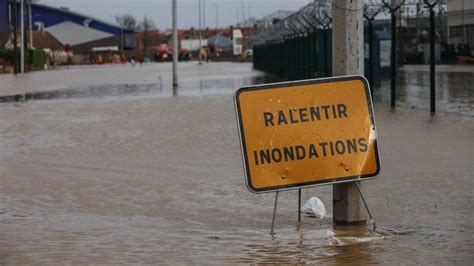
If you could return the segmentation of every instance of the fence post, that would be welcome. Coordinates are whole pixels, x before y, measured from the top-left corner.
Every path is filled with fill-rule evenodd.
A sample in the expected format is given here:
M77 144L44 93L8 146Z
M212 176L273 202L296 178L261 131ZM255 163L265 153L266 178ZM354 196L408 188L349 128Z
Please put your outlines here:
M382 0L385 7L390 11L391 15L391 35L392 33L391 42L391 106L393 109L396 105L396 89L397 67L397 55L396 53L397 45L396 18L396 13L401 6L405 3L405 0L392 0L391 4L386 1L388 0Z
M434 8L436 4L437 6L438 0L424 0L424 2L428 7L430 11L430 110L432 114L436 112L435 103L435 37L436 39L435 32L435 23Z
M394 108L396 104L396 84L397 70L396 49L396 43L397 45L396 38L397 34L396 33L396 13L392 11L391 18L391 29L392 33L391 40L391 99L391 107Z

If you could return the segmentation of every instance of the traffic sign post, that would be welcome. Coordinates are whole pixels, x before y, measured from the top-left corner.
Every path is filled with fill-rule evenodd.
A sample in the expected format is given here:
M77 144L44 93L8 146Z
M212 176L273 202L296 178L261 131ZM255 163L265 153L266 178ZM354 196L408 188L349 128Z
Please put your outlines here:
M319 79L244 87L237 91L234 98L240 135L247 189L255 193L269 192L314 186L364 180L376 176L380 169L376 135L370 90L366 79L361 76L342 77Z

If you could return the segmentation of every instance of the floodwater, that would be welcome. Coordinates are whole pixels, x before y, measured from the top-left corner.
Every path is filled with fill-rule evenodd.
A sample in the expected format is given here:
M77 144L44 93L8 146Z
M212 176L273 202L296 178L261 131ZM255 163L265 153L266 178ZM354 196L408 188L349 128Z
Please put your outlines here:
M436 108L438 112L450 113L474 116L474 90L471 85L474 84L474 66L447 66L439 66L435 74L435 82L436 88L435 92ZM430 110L430 79L429 66L413 66L407 65L400 71L396 94L397 96L397 106L427 110ZM390 79L388 78L383 80L380 87L374 88L375 96L376 101L381 101L386 103L390 103Z
M169 76L170 64L146 66L142 68L110 67L97 68L93 73L83 69L52 71L17 77L16 84L26 85L21 90L35 96L25 101L0 104L0 264L105 263L193 263L210 264L311 262L316 263L471 264L474 257L474 176L473 171L474 117L443 112L431 117L426 110L401 107L391 111L384 102L376 105L375 111L383 170L378 178L363 183L366 199L377 224L377 232L372 232L370 226L333 227L331 216L320 220L304 215L301 223L297 223L297 191L280 192L274 238L269 234L273 208L274 194L252 194L245 187L232 95L236 87L246 84L265 82L267 78L252 70L249 64L213 63L202 67L190 63L181 67L184 73L200 73L180 76L182 86L173 91L167 78L152 80L158 75ZM312 196L319 196L332 214L332 186L303 189L303 202ZM128 73L129 79L150 78L139 84L121 76L110 82L100 80L95 74L106 78L116 73ZM35 82L43 89L48 87L47 82L56 84L50 91L51 99L34 93ZM9 77L0 77L0 84L14 88ZM39 84L34 79L49 80Z

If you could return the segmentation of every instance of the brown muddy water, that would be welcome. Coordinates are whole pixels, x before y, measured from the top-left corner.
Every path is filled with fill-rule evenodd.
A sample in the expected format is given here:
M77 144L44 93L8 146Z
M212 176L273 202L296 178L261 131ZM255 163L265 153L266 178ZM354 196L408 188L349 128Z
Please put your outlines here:
M202 74L181 77L183 84L176 92L171 89L167 80L140 86L130 84L132 93L104 93L97 82L84 80L83 92L78 84L71 86L80 97L57 97L53 99L0 104L0 264L105 263L189 263L212 264L303 262L321 263L442 264L471 264L474 257L474 159L474 117L441 113L431 117L426 110L400 107L391 111L385 103L376 104L375 111L383 170L378 178L363 183L366 198L377 223L377 232L371 232L370 227L333 227L331 216L320 220L304 215L301 224L297 223L297 191L280 192L274 237L269 235L275 194L252 194L245 187L232 95L235 88L241 85L266 81L260 73L252 71L249 64L215 64L204 66ZM332 186L303 189L303 202L312 196L320 197L332 214ZM81 77L82 69L62 73L72 79ZM121 85L106 85L104 90L120 91L124 82L118 81ZM142 68L151 76L157 67ZM196 65L188 65L184 71L193 72ZM97 71L106 73L114 70L105 68ZM224 74L233 71L235 78Z

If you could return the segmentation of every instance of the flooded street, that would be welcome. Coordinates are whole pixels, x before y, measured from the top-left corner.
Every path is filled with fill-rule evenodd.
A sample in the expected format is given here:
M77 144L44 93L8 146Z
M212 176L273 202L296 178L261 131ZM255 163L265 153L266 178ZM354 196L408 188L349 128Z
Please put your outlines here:
M301 224L297 222L297 191L280 192L274 238L269 234L275 193L255 195L249 192L245 186L232 94L238 86L269 81L247 63L210 63L200 67L192 62L180 65L180 87L174 92L170 85L171 64L156 64L139 67L124 66L81 68L0 77L2 95L23 95L18 103L5 98L0 106L0 264L133 263L193 263L210 264L310 262L316 263L471 264L474 255L474 115L473 76L470 72L440 74L440 113L432 117L424 107L425 98L418 93L428 87L429 75L422 72L405 72L401 78L406 80L401 91L400 106L393 112L384 101L385 90L375 91L381 100L375 107L382 170L378 178L363 182L367 202L377 223L377 233L371 232L370 227L333 227L331 216L320 220L304 215ZM332 186L303 189L303 203L312 196L320 197L331 215L332 211Z
M435 79L436 91L435 95L437 108L438 112L450 113L474 116L474 90L471 85L474 83L474 66L465 65L452 66L454 65L438 65L436 69ZM410 108L429 110L430 106L430 74L428 65L406 65L400 70L399 77L397 95L397 105ZM375 88L376 100L390 103L390 79L388 76L387 79L383 80L380 88Z

